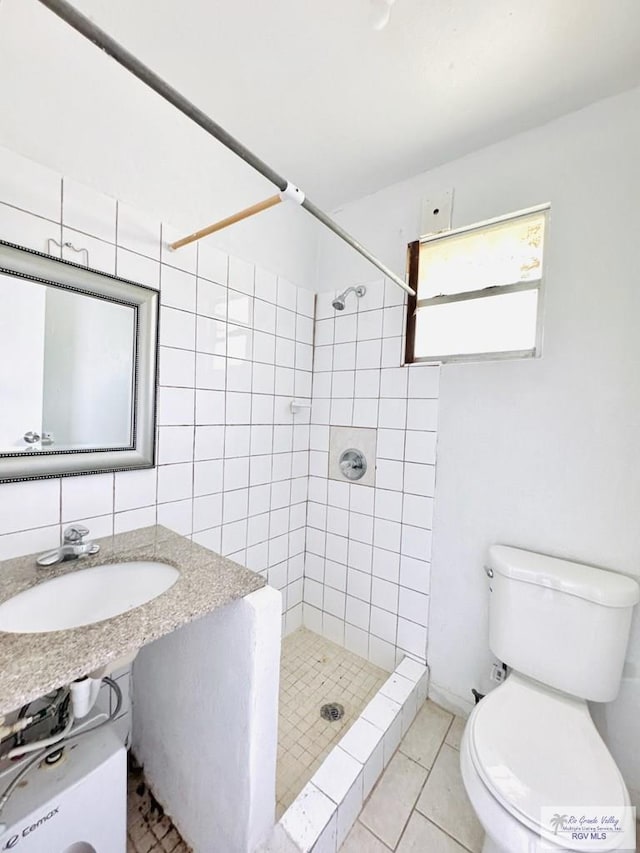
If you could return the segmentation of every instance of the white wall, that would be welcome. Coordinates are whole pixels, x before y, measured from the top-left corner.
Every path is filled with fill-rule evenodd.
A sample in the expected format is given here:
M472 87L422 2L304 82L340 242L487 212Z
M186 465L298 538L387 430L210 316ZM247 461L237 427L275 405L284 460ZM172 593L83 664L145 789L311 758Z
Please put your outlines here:
M309 441L309 410L293 417L289 405L293 396L311 401L314 294L247 261L228 256L204 242L173 253L166 251L166 239L171 229L154 218L9 151L0 148L0 238L45 252L50 236L89 250L90 266L160 289L160 379L158 421L158 467L153 469L0 485L0 560L56 546L63 527L81 520L95 538L159 522L257 571L283 592L288 629L301 623ZM78 255L65 248L64 257L76 261Z
M455 705L468 708L471 687L486 688L491 656L487 647L487 588L482 566L489 543L501 542L580 560L640 576L640 442L640 360L638 326L640 291L637 286L640 178L640 90L636 89L390 188L346 207L338 217L399 270L403 268L406 243L418 235L421 198L455 187L454 227L550 201L551 223L548 236L543 358L538 360L445 365L441 373L428 661L435 687ZM640 619L635 619L626 677L619 700L607 710L606 737L631 789L640 792L640 759L634 746L640 740ZM327 237L321 256L320 281L324 289L367 278L367 268Z
M189 845L197 852L218 849L230 853L252 853L271 831L274 823L280 640L280 594L267 587L179 629L142 649L134 664L134 717L133 748L153 791Z

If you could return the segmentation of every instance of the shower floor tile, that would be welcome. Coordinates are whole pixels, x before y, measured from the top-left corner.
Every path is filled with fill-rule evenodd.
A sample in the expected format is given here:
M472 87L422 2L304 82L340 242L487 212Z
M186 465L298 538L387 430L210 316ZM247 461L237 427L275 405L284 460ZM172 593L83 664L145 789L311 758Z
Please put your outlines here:
M332 748L337 743L390 674L353 653L306 629L302 628L283 639L281 659L276 806L278 820L313 775ZM330 722L320 717L321 705L334 702L344 706L344 716L338 721Z

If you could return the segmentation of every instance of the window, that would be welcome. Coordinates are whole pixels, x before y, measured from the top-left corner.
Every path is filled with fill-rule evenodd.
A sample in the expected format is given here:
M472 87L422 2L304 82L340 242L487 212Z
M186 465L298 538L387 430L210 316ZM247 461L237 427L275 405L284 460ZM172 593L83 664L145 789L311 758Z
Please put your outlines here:
M543 276L543 249L548 210L545 206L481 224L424 238L409 245L409 284L416 292L416 297L410 297L407 323L406 362L468 360L481 357L528 357L539 355L541 334L541 291Z

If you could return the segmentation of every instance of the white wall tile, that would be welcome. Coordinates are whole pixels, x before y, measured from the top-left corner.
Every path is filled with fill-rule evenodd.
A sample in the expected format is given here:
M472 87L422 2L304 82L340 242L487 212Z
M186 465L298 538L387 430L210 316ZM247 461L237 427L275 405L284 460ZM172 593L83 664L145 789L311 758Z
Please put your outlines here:
M194 392L192 389L172 388L162 387L159 391L158 422L159 426L170 425L192 425L194 421Z
M196 339L195 347L198 352L213 354L223 356L227 354L227 326L225 322L207 317L198 315L195 319Z
M401 462L392 460L382 459L379 458L377 463L376 480L377 486L383 489L395 490L400 492L403 490L404 474L405 467Z
M166 527L182 535L190 535L192 531L192 518L193 502L190 498L185 500L176 501L158 505L157 510L157 523Z
M383 315L383 310L373 310L373 311L358 312L357 337L359 341L368 340L374 340L379 341L382 337Z
M356 369L371 369L381 367L382 349L382 341L378 339L376 340L366 340L358 342L356 350Z
M128 510L156 505L157 469L153 469L122 472L115 472L115 512L121 512Z
M52 245L50 253L48 241L50 237L61 242L61 229L59 225L46 219L39 218L16 208L0 203L0 232L3 240L58 257L60 256L59 249Z
M192 274L196 274L197 270L197 263L198 243L193 243L176 250L170 249L170 243L174 242L186 236L187 232L183 230L174 228L173 226L162 223L161 228L161 261L163 265L172 266Z
M408 370L409 379L408 390L408 394L412 399L423 398L429 398L438 399L439 392L440 367L423 364L411 365Z
M59 523L60 519L60 481L54 479L50 480L3 484L0 488L0 534L6 534L34 528L40 528Z
M189 462L180 464L164 465L159 467L158 472L158 485L157 492L159 504L168 502L181 500L192 496L193 488L193 466Z
M96 475L91 475L63 478L61 482L61 521L65 523L82 518L112 514L114 510L114 477L112 473Z
M404 340L402 337L385 337L382 342L381 368L396 367L402 363Z
M404 488L405 492L416 495L433 497L435 490L435 466L431 465L425 465L414 463L408 463L404 465Z
M63 245L61 255L63 260L82 265L86 265L113 276L116 271L116 249L115 245L63 226L62 233L62 241ZM84 253L85 249L88 255Z
M196 279L193 275L169 266L163 265L161 269L160 282L161 304L194 313L196 309Z
M5 560L31 553L38 553L57 547L60 543L60 527L58 523L54 525L0 535L0 560Z
M196 319L193 314L167 307L162 307L160 313L160 343L166 346L193 350L195 347Z
M89 529L89 539L96 539L113 535L114 523L114 516L112 511L109 514L90 517L77 517L69 519L67 524L72 525L82 525Z
M160 222L152 217L122 202L118 202L117 215L117 244L121 247L159 262L160 258Z
M166 386L193 388L195 381L195 355L193 351L160 346L160 384Z
M437 428L437 423L438 405L437 400L423 399L409 399L407 406L407 428L410 430L428 430L435 431Z
M404 525L402 526L401 547L401 554L422 560L430 560L431 550L431 530Z
M160 266L159 262L129 250L116 246L116 273L120 278L128 279L146 286L159 290L160 284Z
M198 276L213 282L226 286L227 282L228 266L229 259L225 253L209 243L201 242L198 247Z
M405 587L424 593L428 593L429 589L430 569L430 565L427 561L402 555L400 562L399 581L404 588Z
M114 516L114 534L120 533L155 525L156 521L156 505L154 505L116 513Z
M389 582L398 583L400 574L400 568L401 562L399 554L380 548L373 548L372 574Z
M158 433L159 444L158 449L158 465L193 461L194 455L194 426L164 426L159 428Z
M213 425L225 423L225 394L221 391L196 390L195 395L195 421L196 425Z
M275 274L269 271L257 267L255 270L255 296L268 302L275 304L277 300L277 278Z
M403 523L419 527L432 528L433 506L433 498L407 494L403 495L403 512L402 519Z
M400 649L413 654L424 660L426 656L427 636L427 628L405 619L399 618L398 623L397 644Z
M228 291L226 285L221 284L209 281L205 279L197 279L197 311L200 315L224 321L227 319L227 297Z
M428 596L412 590L400 587L399 604L398 612L400 617L424 626L428 624L428 609L429 603Z
M391 399L380 399L378 425L382 428L400 430L404 430L406 423L406 408L403 400Z
M229 287L247 294L253 296L254 292L254 266L246 261L231 256L229 259L228 274L228 281Z

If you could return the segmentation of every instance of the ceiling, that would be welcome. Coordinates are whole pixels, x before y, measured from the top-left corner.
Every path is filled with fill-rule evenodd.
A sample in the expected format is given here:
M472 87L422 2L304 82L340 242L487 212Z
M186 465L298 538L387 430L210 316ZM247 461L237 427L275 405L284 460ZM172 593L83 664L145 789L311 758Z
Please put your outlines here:
M635 0L490 0L396 0L388 26L378 33L371 25L371 0L172 0L72 0L76 6L320 204L330 208L640 83L640 4ZM239 206L262 197L262 180L246 175L248 168L163 104L34 0L0 0L0 142L68 172L72 162L81 179L101 169L121 175L122 184L144 180L151 202L154 180L164 195L224 196L226 213L234 186Z

